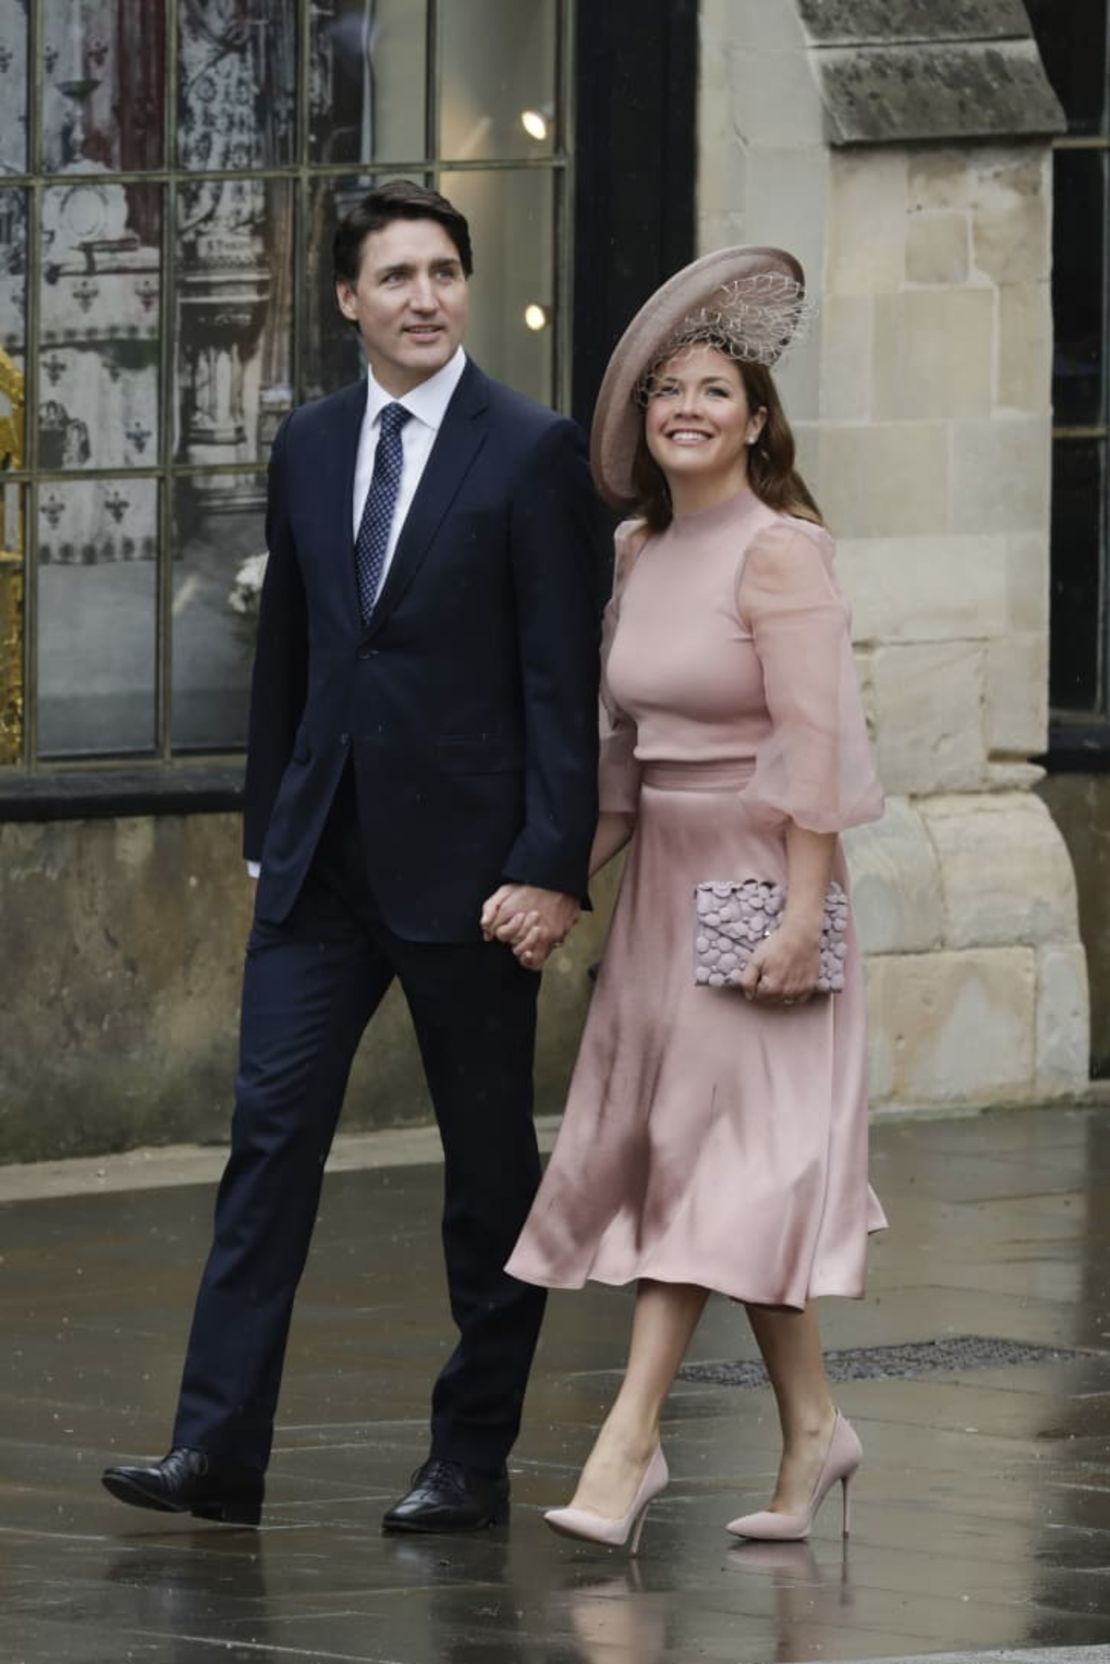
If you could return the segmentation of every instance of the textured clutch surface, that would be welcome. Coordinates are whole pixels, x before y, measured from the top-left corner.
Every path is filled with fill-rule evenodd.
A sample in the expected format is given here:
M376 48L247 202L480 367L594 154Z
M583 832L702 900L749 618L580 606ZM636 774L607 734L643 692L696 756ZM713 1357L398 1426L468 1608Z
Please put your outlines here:
M741 881L706 881L695 887L695 927L694 966L696 983L714 987L737 986L753 952L760 942L780 926L787 896L783 885L752 878ZM836 881L829 883L825 902L818 992L831 993L844 989L845 936L848 919L848 896Z

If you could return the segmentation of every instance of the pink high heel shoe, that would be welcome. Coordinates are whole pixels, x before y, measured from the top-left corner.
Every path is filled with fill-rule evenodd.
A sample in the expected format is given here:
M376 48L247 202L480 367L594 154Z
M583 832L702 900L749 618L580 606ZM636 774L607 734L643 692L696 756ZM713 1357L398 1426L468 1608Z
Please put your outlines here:
M636 1555L648 1508L669 1483L669 1473L661 1448L656 1446L629 1511L621 1518L608 1518L589 1510L566 1507L546 1511L543 1517L551 1529L561 1535L615 1547L630 1543L629 1554Z
M807 1508L804 1512L762 1511L737 1518L725 1528L736 1537L768 1541L797 1541L809 1537L815 1517L829 1490L839 1481L842 1486L842 1529L844 1538L850 1534L849 1485L862 1461L862 1445L848 1421L837 1411L830 1441Z

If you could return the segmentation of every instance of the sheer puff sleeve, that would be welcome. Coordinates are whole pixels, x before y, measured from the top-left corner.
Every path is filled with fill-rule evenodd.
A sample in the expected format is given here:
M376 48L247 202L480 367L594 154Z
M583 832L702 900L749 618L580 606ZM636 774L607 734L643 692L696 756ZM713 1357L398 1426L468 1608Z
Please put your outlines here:
M825 529L793 520L776 523L753 539L742 568L737 597L741 618L749 628L762 670L771 729L757 751L754 776L743 792L744 801L763 819L778 825L788 821L814 832L830 833L879 818L884 804L873 760L851 644L849 611L832 574L833 543Z
M608 676L608 662L619 619L621 593L637 556L647 537L642 521L624 521L616 528L613 591L604 613L601 652L599 793L599 811L637 815L642 769L635 756L637 733L635 721L619 707L613 695Z

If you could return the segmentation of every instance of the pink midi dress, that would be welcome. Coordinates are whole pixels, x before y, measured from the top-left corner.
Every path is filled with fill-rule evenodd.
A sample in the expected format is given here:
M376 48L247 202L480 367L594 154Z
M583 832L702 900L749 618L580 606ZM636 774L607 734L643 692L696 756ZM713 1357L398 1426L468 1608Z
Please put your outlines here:
M649 1279L699 1285L745 1302L801 1308L811 1296L863 1294L868 1234L887 1223L868 1181L865 996L858 942L849 923L844 990L791 1007L749 1002L736 990L695 984L693 961L694 887L705 879L785 879L787 825L834 833L880 816L882 807L851 648L848 611L832 572L833 542L824 529L773 511L747 490L713 509L678 517L657 537L628 522L618 530L614 588L603 631L601 808L635 815L635 827L556 1147L507 1270L525 1282L561 1288ZM840 848L833 875L848 887Z

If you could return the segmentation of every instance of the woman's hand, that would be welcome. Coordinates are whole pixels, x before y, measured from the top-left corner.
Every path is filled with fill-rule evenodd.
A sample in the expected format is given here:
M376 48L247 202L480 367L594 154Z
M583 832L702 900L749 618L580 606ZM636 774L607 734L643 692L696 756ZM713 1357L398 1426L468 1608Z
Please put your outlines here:
M786 1005L803 1003L815 992L820 972L821 920L812 925L793 923L786 919L782 926L762 941L753 953L741 977L740 987L746 999Z

